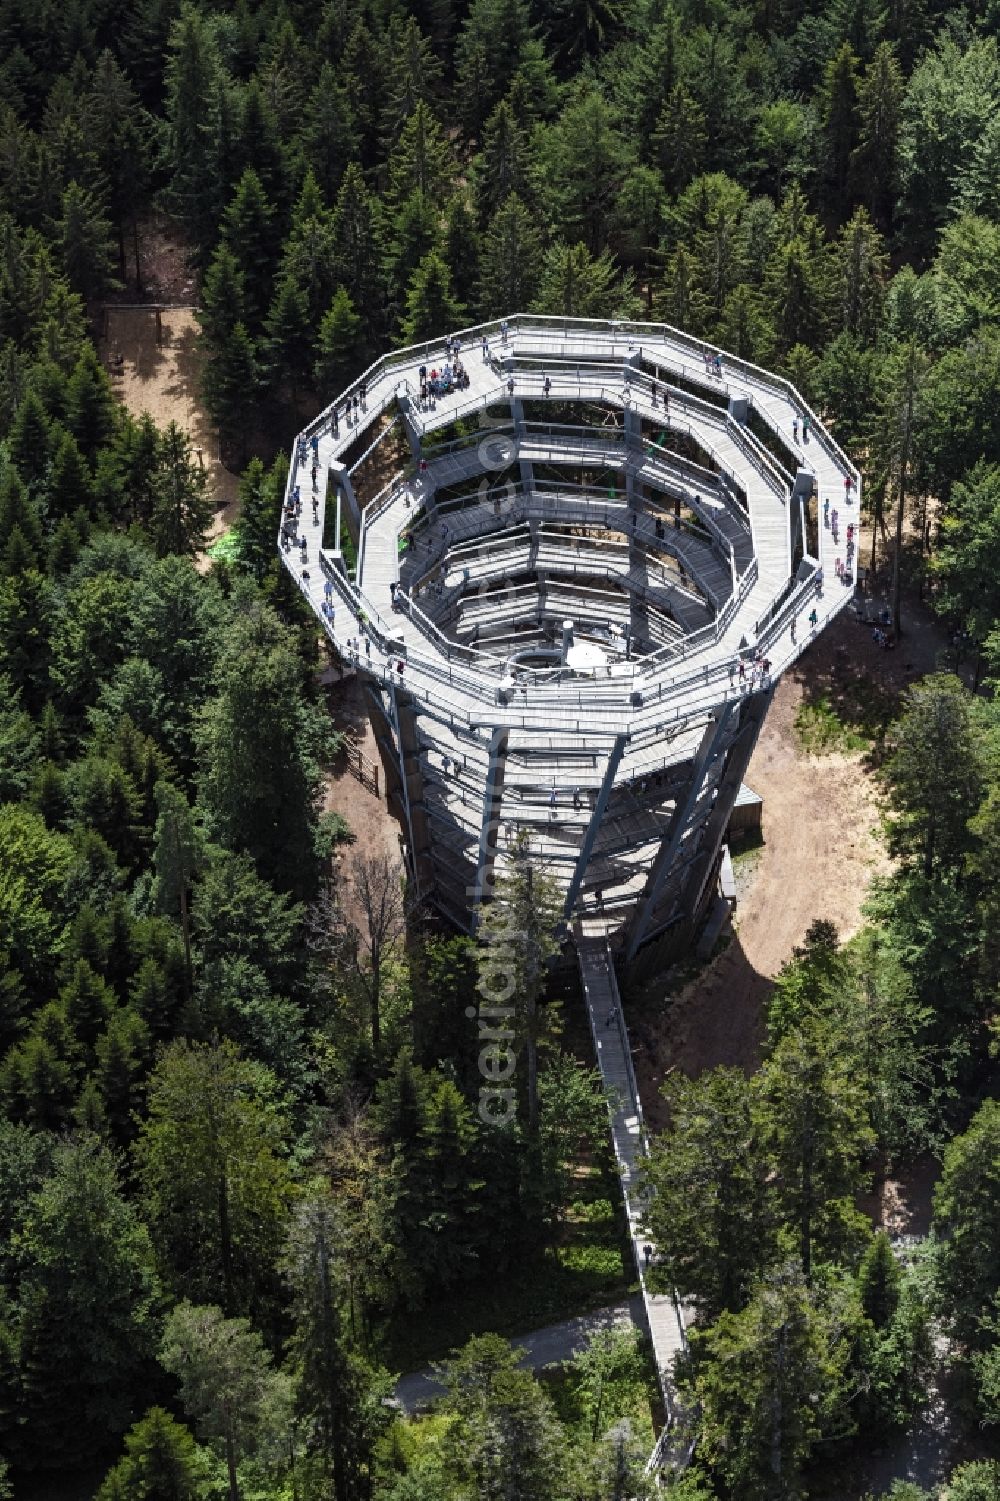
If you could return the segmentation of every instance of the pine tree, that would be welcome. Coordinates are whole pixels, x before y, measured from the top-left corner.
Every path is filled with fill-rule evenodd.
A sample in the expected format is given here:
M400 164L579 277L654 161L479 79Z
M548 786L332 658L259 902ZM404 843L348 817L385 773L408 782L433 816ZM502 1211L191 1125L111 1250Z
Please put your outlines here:
M511 193L500 208L483 240L477 302L484 318L502 317L510 311L533 305L538 290L542 268L541 239L531 213L516 193Z
M826 179L837 220L844 218L849 209L853 186L851 170L858 141L858 59L848 42L844 42L825 68L821 100L821 115Z
M270 300L270 292L277 260L278 244L275 207L266 196L260 179L252 167L248 167L240 179L234 195L223 215L221 226L221 243L233 256L242 274L248 331L255 337L261 332Z
M293 277L286 274L279 280L268 316L265 335L266 363L272 388L287 384L294 400L297 391L309 381L313 367L312 348L312 327L306 294Z
M262 385L260 361L258 347L243 323L237 323L229 337L214 350L205 365L202 380L202 390L206 405L219 430L223 443L235 443L242 462L245 458L247 433L256 416L256 405Z
M316 386L326 399L330 399L342 389L360 359L360 335L361 321L356 312L350 296L344 286L339 286L320 325L314 374Z
M403 343L417 343L439 335L442 329L451 329L462 324L465 310L453 295L448 267L438 254L432 250L421 262L414 273L406 293L406 310L402 326Z
M197 1307L186 1301L177 1305L166 1319L160 1357L161 1365L178 1379L184 1410L193 1419L200 1437L217 1448L227 1467L229 1501L240 1501L239 1468L241 1459L257 1453L267 1468L276 1469L287 1460L288 1432L292 1417L292 1390L286 1374L273 1369L271 1356L260 1335L246 1319L226 1319L216 1306Z
M853 165L856 178L875 223L887 236L892 230L899 171L899 134L904 85L903 76L891 44L881 42L857 86L858 139Z
M421 98L405 123L390 159L388 200L391 208L397 211L410 194L418 190L431 202L440 207L450 186L455 169L451 151L432 110Z
M221 346L230 337L237 323L245 323L247 312L245 280L240 264L230 248L224 243L217 248L203 280L201 302L197 317L210 346Z
M238 567L250 574L261 584L276 560L276 541L279 530L287 467L280 457L270 472L266 472L260 458L252 458L240 480L239 546Z
M71 181L61 195L59 216L53 222L53 234L67 278L72 286L86 299L98 298L117 285L114 274L116 261L113 231L96 198L76 181Z
M174 553L193 555L202 549L214 509L212 500L207 496L207 473L192 457L190 441L175 422L171 422L162 436L158 457L158 469L150 528L159 557Z
M367 188L360 168L353 162L345 174L338 197L333 220L333 272L336 282L344 286L361 318L367 339L373 344L381 331L384 298L381 269L384 247L381 220L377 204Z
M334 203L348 164L358 158L358 137L348 91L341 79L340 70L325 61L305 107L296 144L308 172L312 174L326 203Z

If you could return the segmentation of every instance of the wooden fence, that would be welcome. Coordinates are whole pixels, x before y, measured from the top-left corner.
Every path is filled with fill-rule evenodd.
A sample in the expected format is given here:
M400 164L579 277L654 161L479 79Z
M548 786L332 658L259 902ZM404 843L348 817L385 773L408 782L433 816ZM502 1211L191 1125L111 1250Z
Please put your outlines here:
M378 764L365 754L358 743L350 738L346 738L344 744L344 751L349 769L354 777L365 787L377 796L380 795Z

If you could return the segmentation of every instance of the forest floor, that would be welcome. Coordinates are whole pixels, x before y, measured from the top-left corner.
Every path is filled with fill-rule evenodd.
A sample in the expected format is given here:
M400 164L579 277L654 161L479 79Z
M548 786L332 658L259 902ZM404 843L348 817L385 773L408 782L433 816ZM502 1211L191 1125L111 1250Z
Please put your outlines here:
M158 339L156 310L144 307L125 307L108 304L104 332L98 346L116 392L129 412L138 417L147 412L161 429L174 421L188 436L208 475L208 492L217 507L208 534L209 545L233 524L238 510L238 475L221 464L217 436L200 403L199 384L203 355L198 343L199 328L192 307L179 306L162 309Z
M362 690L356 674L351 674L325 685L326 701L335 728L347 736L378 769L378 794L361 783L348 766L346 756L341 756L326 780L323 808L325 812L336 812L347 822L353 839L351 848L366 856L385 855L394 861L400 859L401 827L389 810L386 799L385 778Z

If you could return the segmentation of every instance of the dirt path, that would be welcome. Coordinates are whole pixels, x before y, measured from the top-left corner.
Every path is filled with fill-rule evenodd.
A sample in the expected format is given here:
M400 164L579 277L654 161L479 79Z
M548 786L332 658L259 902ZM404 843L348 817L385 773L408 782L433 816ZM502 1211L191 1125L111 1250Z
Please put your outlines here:
M238 477L220 463L217 436L200 405L198 386L204 356L197 343L199 329L192 307L177 307L161 310L159 341L157 334L157 314L153 308L126 308L110 305L107 309L106 335L98 345L115 389L126 408L136 417L147 412L161 429L173 420L187 433L209 476L209 492L218 507L209 534L210 543L229 527L236 517L238 501Z
M354 852L368 856L385 854L393 862L401 860L401 827L389 810L385 795L385 780L374 735L357 678L353 675L327 687L327 705L336 728L350 736L371 763L378 765L379 793L375 794L360 782L348 767L346 757L342 758L326 782L323 811L336 812L346 821L354 840L344 851L347 861ZM347 899L346 905L349 918L360 918Z

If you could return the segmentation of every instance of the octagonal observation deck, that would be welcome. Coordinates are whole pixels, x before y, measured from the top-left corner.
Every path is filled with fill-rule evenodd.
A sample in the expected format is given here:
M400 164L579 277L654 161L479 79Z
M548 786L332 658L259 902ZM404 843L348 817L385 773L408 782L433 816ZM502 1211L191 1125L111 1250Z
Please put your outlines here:
M414 882L458 924L469 929L513 838L521 830L564 893L566 917L634 953L646 940L668 932L675 945L688 939L711 897L726 822L778 676L852 595L860 476L789 383L666 326L520 316L458 332L458 354L442 340L384 356L300 435L293 455L279 547L330 639L361 674Z

